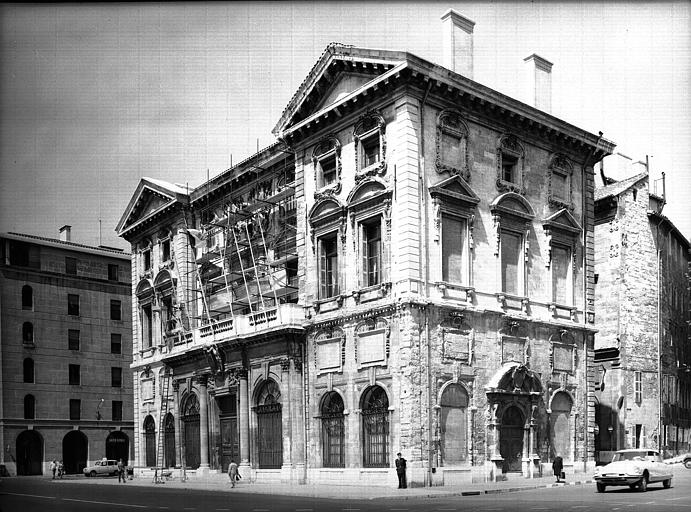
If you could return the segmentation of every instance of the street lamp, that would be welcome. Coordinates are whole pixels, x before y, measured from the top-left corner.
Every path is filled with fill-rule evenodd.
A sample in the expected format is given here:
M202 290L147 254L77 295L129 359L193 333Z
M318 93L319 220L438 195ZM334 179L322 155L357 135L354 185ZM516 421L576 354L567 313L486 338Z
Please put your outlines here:
M101 397L99 405L97 407L97 414L96 412L97 420L100 421L102 419L100 409L104 402L104 399L102 398Z

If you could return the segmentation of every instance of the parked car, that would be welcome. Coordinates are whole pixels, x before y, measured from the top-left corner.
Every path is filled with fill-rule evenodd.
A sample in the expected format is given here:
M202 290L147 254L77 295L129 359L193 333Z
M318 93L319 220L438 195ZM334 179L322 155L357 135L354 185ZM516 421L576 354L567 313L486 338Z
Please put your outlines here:
M664 462L667 464L673 464L680 463L684 465L687 469L691 469L691 453L685 453L676 456L672 458L666 459Z
M645 493L649 483L662 482L664 488L671 488L672 474L671 468L665 464L659 452L655 450L645 449L630 449L616 451L610 464L596 468L594 476L598 492L604 492L607 486L622 486L627 485L632 489L637 488Z
M84 475L88 477L93 477L101 475L107 475L114 476L118 474L118 470L117 461L115 460L103 458L92 465L87 466L83 470Z

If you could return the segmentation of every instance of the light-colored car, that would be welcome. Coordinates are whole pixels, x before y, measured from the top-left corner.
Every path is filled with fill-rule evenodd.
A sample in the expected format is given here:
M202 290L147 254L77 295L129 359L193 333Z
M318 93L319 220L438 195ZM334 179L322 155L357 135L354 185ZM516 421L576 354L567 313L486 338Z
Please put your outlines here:
M114 476L118 474L118 464L116 460L108 459L105 458L95 462L93 465L86 466L83 470L84 475L88 477L93 477L103 475L107 475Z
M684 453L663 461L667 464L675 464L680 463L684 465L687 469L691 469L691 453Z
M661 455L657 450L645 449L629 449L616 451L610 464L596 468L594 476L598 492L604 492L607 486L622 486L627 485L633 489L638 487L641 491L645 492L649 483L662 482L664 488L671 488L672 474L671 468L663 462Z

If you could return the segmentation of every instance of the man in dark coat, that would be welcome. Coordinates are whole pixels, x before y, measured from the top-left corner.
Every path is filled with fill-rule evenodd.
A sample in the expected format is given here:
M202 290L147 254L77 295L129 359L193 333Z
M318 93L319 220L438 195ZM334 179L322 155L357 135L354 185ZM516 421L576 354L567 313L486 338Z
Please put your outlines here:
M554 460L552 465L554 474L556 478L557 483L561 482L561 475L563 468L563 460L561 456L557 455Z
M395 462L396 466L396 471L398 476L399 484L398 489L407 488L406 473L406 459L403 458L400 452L397 454L397 458Z

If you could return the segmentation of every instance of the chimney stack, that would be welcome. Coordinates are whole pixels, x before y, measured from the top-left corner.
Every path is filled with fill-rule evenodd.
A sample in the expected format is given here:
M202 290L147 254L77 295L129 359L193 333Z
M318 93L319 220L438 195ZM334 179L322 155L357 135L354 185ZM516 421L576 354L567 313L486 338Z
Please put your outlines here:
M527 78L526 82L527 93L527 97L531 99L534 106L543 111L549 113L551 112L551 71L553 64L535 53L524 59Z
M65 225L60 228L59 229L59 239L62 241L70 242L71 240L71 226L69 225Z
M442 44L443 66L468 78L473 79L473 33L475 22L463 16L453 9L449 9L441 18L442 22Z

